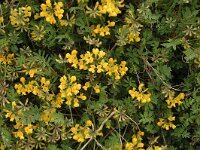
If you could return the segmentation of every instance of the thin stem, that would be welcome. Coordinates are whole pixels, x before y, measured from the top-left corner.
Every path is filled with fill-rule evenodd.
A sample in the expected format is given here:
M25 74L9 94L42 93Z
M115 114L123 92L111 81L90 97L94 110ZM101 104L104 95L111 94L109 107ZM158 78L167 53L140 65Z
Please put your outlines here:
M92 138L90 138L87 142L88 143L84 143L86 144L79 150L84 150L89 143L94 139Z
M137 126L138 130L140 130L139 126L136 122L136 120L135 122L132 118L125 114L126 118L127 117Z
M72 113L71 106L69 106L70 114L72 122L72 124L74 124L73 117Z
M106 149L102 146L104 145L102 145L95 139L94 139L98 146L102 148L104 150Z
M156 69L154 69L152 65L146 60L146 64L150 67L151 67L154 72L163 83L164 84L169 88L174 90L177 91L181 91L181 90L173 88L173 87L166 83L158 73Z
M161 128L161 133L163 140L165 144L166 145L167 145L166 140L163 133L162 129Z
M119 130L119 136L120 134L119 139L122 147L122 145L123 145L121 137L121 130L119 121L118 120Z

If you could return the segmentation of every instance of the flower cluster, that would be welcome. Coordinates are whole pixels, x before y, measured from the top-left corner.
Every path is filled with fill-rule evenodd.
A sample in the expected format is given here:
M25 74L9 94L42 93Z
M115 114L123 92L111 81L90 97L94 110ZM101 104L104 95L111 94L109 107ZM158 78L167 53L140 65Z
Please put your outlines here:
M22 116L23 112L21 108L21 107L16 104L16 101L14 101L10 104L12 105L12 109L10 110L5 109L3 110L6 114L5 116L6 118L10 118L10 121L13 122L15 121L17 123L14 125L14 129L18 130L14 132L13 133L16 138L24 139L24 134L29 134L33 133L33 130L37 127L35 126L34 126L30 123L26 125L25 125L21 122L19 118L21 114Z
M170 128L175 129L176 127L177 126L173 124L172 121L175 121L175 116L169 116L167 119L159 118L159 122L158 120L157 125L166 130L169 130Z
M182 105L182 101L180 100L183 100L185 96L185 94L184 93L180 93L179 95L174 98L173 97L169 97L166 101L168 105L167 107L169 108L176 107L176 104L180 105L181 103Z
M26 135L31 134L32 134L34 129L37 127L31 124L31 123L25 126L21 123L19 122L17 122L15 126L14 124L14 128L18 131L13 132L14 136L17 138L24 139L24 134L28 134Z
M25 74L30 76L32 79L34 76L38 71L38 69L37 68L29 67L28 65L24 64L23 65L24 70L20 71L24 73L25 73Z
M107 23L109 24L105 26L102 26L99 24L95 26L93 24L91 27L93 37L94 35L95 37L98 33L100 36L110 35L110 28L108 27L114 27L115 26L115 22L114 21L112 22L108 21Z
M17 9L15 8L16 9L11 9L10 14L10 19L11 23L15 28L16 26L17 31L18 29L22 29L30 20L29 18L31 17L31 7L29 6L24 6L26 7L21 7Z
M122 27L127 29L129 30L128 35L128 42L130 43L136 41L134 42L139 42L140 40L140 36L139 38L140 32L138 31L142 30L139 28L143 27L142 25L137 22L134 15L132 11L129 11L128 15L125 19L125 23L127 23Z
M53 120L53 115L56 111L56 109L55 108L51 108L49 109L45 109L41 115L40 117L42 121L44 121L47 126L49 122Z
M97 136L101 136L103 135L102 132L95 132L94 127L94 126L91 120L87 120L85 124L85 126L80 126L82 125L77 124L69 130L71 131L73 135L73 139L77 141L78 142L82 143L83 142L87 139L95 138Z
M89 82L86 82L84 86L82 87L86 92L89 87L93 87L93 88L95 92L96 93L100 93L100 86L97 84L93 85Z
M151 94L150 93L146 94L144 93L148 91L148 88L144 90L142 90L144 86L144 85L145 84L141 83L138 88L138 91L136 91L136 88L134 88L131 90L129 90L129 93L133 99L135 98L140 102L145 103L150 102L151 98Z
M115 63L118 61L112 58L108 58L110 59L107 61L104 59L105 53L97 48L93 48L92 51L92 53L88 51L84 54L82 54L80 55L80 59L77 58L77 52L78 51L74 50L70 53L72 54L68 53L66 55L67 62L72 64L72 67L77 68L78 68L81 70L87 70L92 73L101 73L103 72L110 76L110 77L114 75L115 80L119 80L121 77L125 75L128 69L126 66L126 62L125 61L121 61L121 62L119 65Z
M72 76L70 77L69 75L68 79L64 74L64 76L60 78L60 82L61 82L59 86L61 95L61 97L67 99L66 104L70 106L72 105L72 101L73 102L73 106L75 107L79 107L79 99L84 100L86 100L86 96L83 95L83 93L79 94L81 89L81 84L78 84L76 81L76 76Z
M18 109L14 109L16 108L15 105L16 107L16 102L14 101L10 104L12 104L12 110L11 111L6 109L2 110L5 112L6 112L6 113L5 117L8 118L10 118L11 123L12 122L16 121L16 123L19 119L19 115L23 114L22 113L22 111Z
M109 15L109 17L115 17L119 14L122 12L120 11L122 10L118 9L125 6L122 4L124 1L124 0L119 1L115 0L101 0L101 5L98 6L98 10L99 10L101 14L105 14L108 13Z
M136 135L135 133L132 137L132 142L130 142L126 143L125 148L125 150L131 150L135 149L140 150L144 150L144 144L142 142L143 138L142 140L142 136L144 136L144 132L139 131L139 133L138 131Z
M14 59L14 54L13 53L9 53L9 51L7 47L6 48L2 48L2 50L0 50L0 63L7 64L11 64L13 59Z
M15 84L15 88L18 94L26 95L30 93L31 93L38 96L39 97L43 99L45 99L49 93L49 88L50 82L48 79L47 81L45 77L41 77L40 84L36 81L35 80L29 81L26 85L26 79L23 77L20 78L21 83L17 84Z
M40 17L45 17L47 22L51 23L49 24L54 24L56 23L56 19L55 19L54 15L60 20L62 19L64 11L62 8L63 7L63 3L61 2L54 2L54 7L52 7L52 5L51 0L46 0L46 4L42 3L44 4L41 4L41 8Z

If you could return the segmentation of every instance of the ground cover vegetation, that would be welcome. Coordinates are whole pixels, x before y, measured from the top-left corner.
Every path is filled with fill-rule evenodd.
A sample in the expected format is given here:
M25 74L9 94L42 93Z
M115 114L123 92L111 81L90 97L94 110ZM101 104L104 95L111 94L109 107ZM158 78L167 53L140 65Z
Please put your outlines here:
M96 1L88 0L6 0L0 2L0 134L0 150L9 149L7 150L23 149L28 150L32 149L65 150L70 149L85 150L164 150L195 149L199 147L200 139L200 29L200 0L102 0Z

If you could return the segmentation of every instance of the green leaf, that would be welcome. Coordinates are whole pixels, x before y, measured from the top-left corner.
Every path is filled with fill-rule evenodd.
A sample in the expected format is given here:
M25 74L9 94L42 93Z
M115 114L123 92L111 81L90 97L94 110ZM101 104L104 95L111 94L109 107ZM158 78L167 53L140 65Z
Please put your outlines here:
M59 150L61 149L57 148L57 146L53 144L48 144L47 149L45 150Z
M169 38L168 43L166 43L160 44L163 46L167 48L174 48L172 49L176 50L176 46L181 44L182 43L182 39L170 39Z
M1 139L2 137L3 142L7 148L8 147L11 145L12 141L10 131L7 131L9 130L4 127L3 126L0 130L1 134Z
M64 124L65 123L64 114L59 112L58 113L54 113L53 116L53 121L51 121L57 124Z
M171 79L171 70L172 72L171 68L166 65L161 65L157 67L157 71L158 71L161 78L165 80L170 79Z
M186 54L185 59L188 61L193 60L194 59L198 57L198 56L193 50L188 48L188 50L187 48L184 52L185 56Z
M22 115L19 116L19 119L22 121L24 125L27 125L31 123L35 123L36 121L40 120L40 112L38 107L36 106L31 106L30 105L29 110L24 111Z

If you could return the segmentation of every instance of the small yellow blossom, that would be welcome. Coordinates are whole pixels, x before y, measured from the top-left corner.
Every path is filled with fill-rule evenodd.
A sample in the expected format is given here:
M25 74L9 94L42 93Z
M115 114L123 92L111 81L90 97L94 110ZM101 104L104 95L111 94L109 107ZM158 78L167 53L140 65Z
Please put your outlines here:
M100 93L100 86L98 85L96 85L93 87L95 91L95 93Z
M18 132L14 132L14 134L16 138L19 137L20 139L24 139L24 135L22 131L16 131Z
M29 125L24 128L24 129L27 134L31 134L33 131L33 125L31 124L27 124Z
M41 4L41 8L40 17L45 17L47 22L51 23L49 24L54 24L56 23L56 19L55 19L54 15L60 20L62 19L64 11L64 9L62 9L63 5L63 3L61 2L54 2L54 6L53 8L50 0L46 0L46 4L42 3L44 4Z
M0 16L0 24L3 23L4 19L3 16Z
M12 103L12 109L14 109L16 105L16 102L14 100Z
M114 27L115 26L115 22L113 20L112 22L108 21L107 20L108 25L106 26L110 27Z
M129 93L133 99L136 98L139 102L142 101L140 102L145 103L150 102L151 98L151 94L150 93L146 94L144 94L147 90L148 92L148 89L142 90L144 86L144 84L142 83L138 86L138 90L140 91L136 91L136 88L134 88L131 90L129 90Z
M132 143L128 142L127 144L126 142L125 149L126 150L131 150L136 149L143 150L144 144L142 142L143 138L142 140L142 136L144 136L144 132L139 131L139 133L138 131L136 135L135 133L132 137Z
M180 105L181 103L182 105L182 100L184 99L185 95L184 93L180 93L179 95L174 98L175 97L169 97L166 101L168 105L167 107L169 108L176 107L176 104Z
M87 120L86 122L86 126L90 127L90 126L94 125L93 124L91 120Z
M11 25L13 25L18 31L18 29L22 29L22 27L24 27L28 22L29 24L30 19L28 18L31 17L31 7L29 6L24 6L26 7L21 7L17 9L15 8L16 9L11 9L10 13L10 17Z
M83 89L86 91L91 85L90 82L86 82L84 86L83 85Z
M14 54L13 53L9 53L9 51L7 47L6 48L2 48L4 49L0 52L0 63L5 64L11 64L14 59Z
M109 15L109 17L115 17L122 12L118 9L121 7L124 7L124 5L122 4L124 0L119 1L113 0L101 0L101 2L102 4L98 6L98 8L100 12L100 13L104 14L108 13Z
M159 118L159 122L158 120L157 125L166 130L169 130L170 128L174 129L177 127L171 122L174 121L175 121L175 116L169 116L167 119Z

